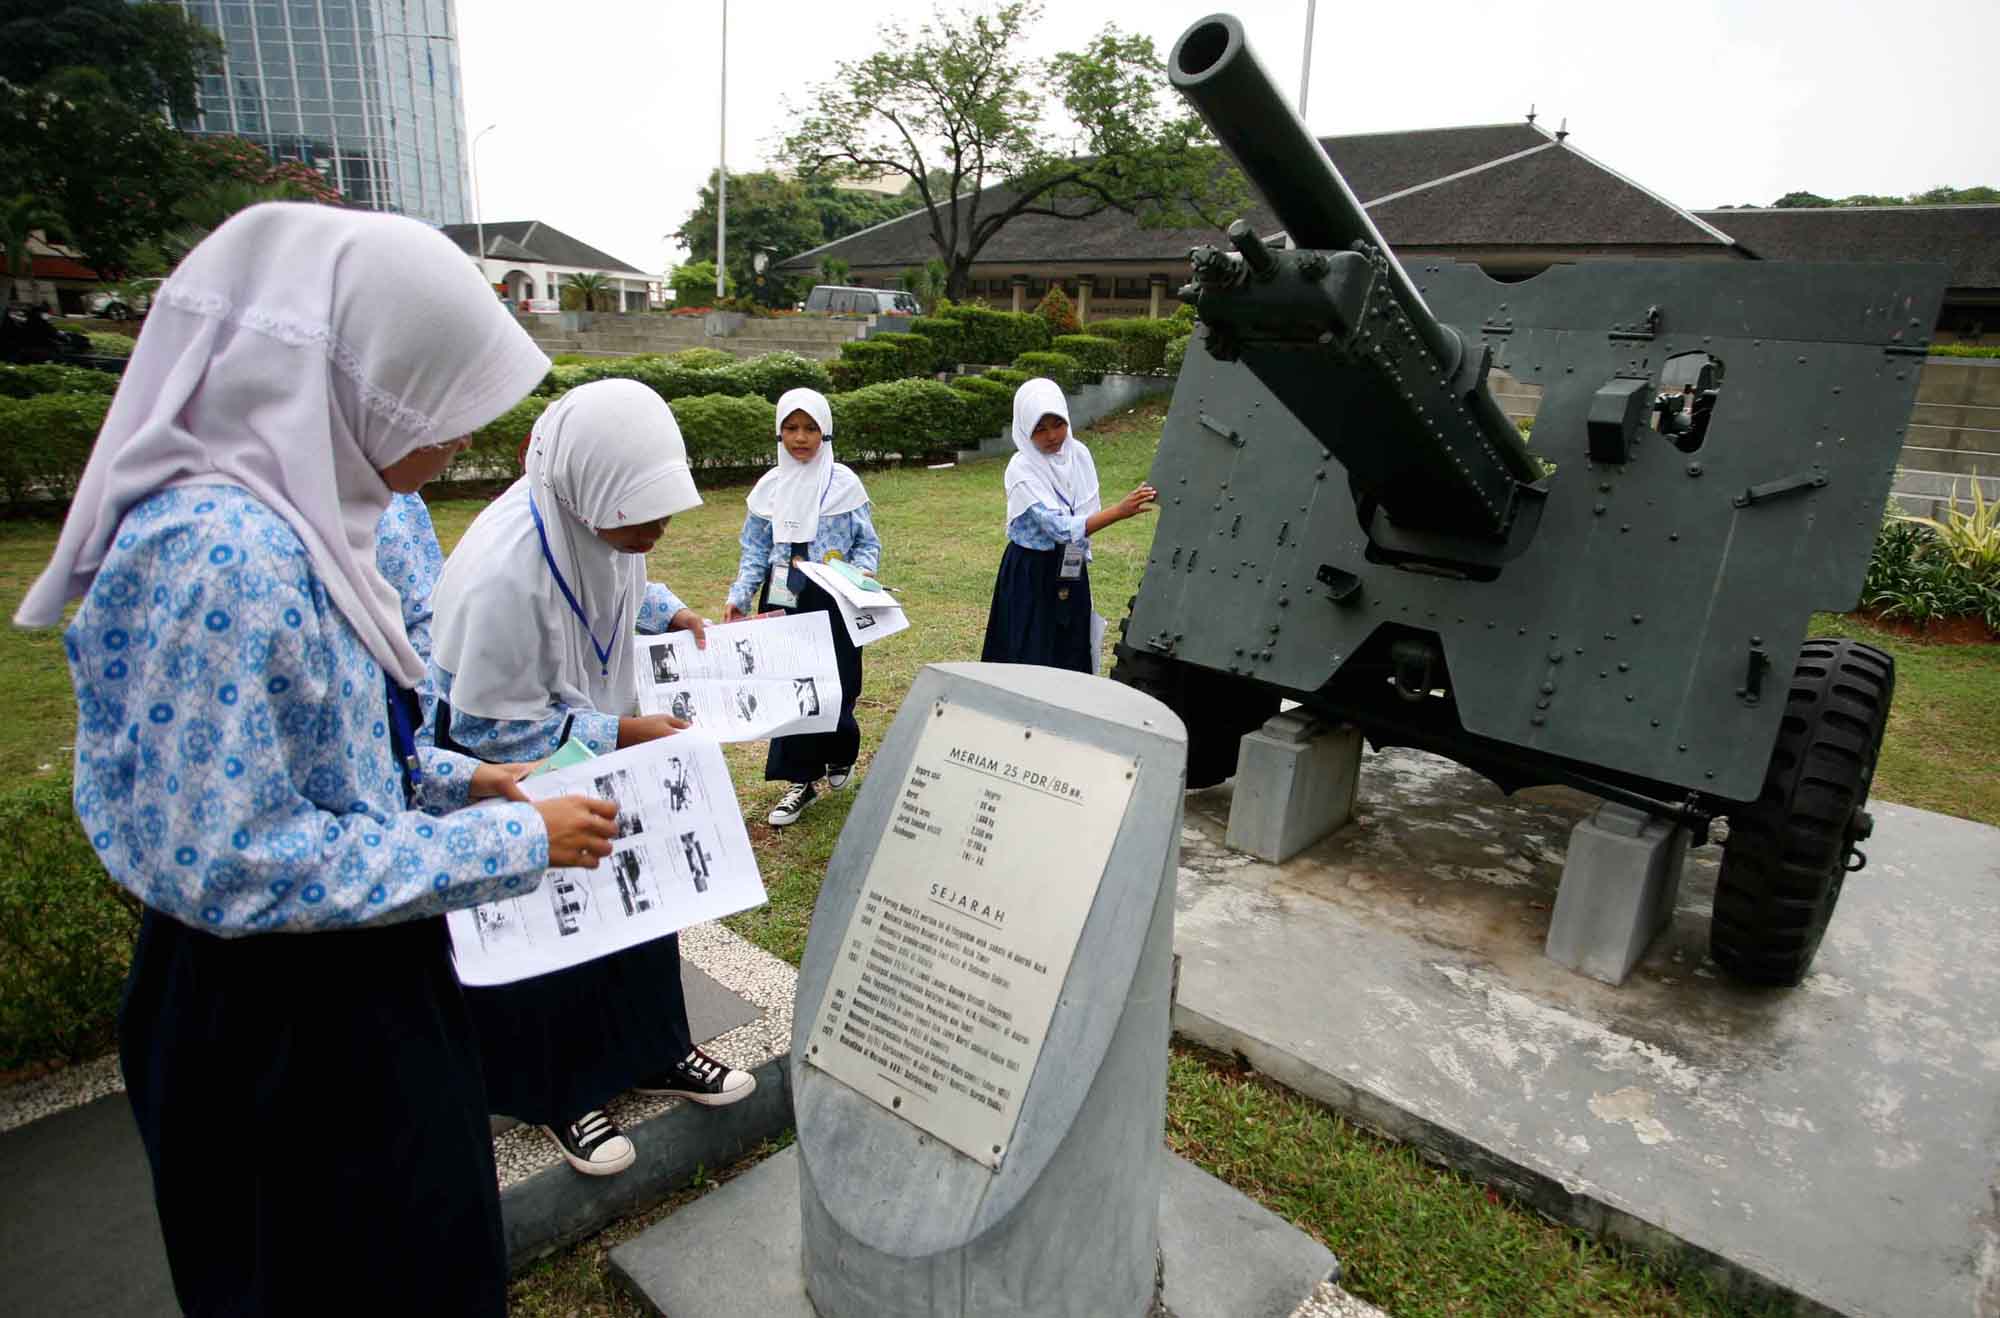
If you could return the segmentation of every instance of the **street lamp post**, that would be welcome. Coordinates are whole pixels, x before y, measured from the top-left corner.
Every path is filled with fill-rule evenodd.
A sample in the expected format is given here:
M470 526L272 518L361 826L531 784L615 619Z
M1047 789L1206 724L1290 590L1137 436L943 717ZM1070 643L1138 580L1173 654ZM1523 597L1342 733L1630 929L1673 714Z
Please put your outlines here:
M1307 0L1305 29L1303 47L1301 81L1299 95L1299 115L1303 122L1307 112L1307 98L1312 52L1313 31L1316 6L1316 0Z
M727 22L728 0L722 0L721 52L720 61L720 111L719 158L717 176L717 191L718 221L715 294L718 303L725 297L726 265L726 126L727 104Z
M483 234L483 212L481 204L478 163L478 150L481 139L497 127L497 122L488 124L474 136L470 153L474 198L475 225L477 250L476 260L482 279L490 288L492 283L485 264L486 252Z

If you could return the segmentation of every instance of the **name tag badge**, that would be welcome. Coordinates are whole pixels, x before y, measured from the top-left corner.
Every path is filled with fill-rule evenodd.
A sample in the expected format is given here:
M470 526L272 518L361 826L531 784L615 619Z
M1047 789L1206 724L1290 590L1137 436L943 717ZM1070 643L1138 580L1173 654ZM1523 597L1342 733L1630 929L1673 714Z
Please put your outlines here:
M788 586L790 571L789 565L772 567L767 592L767 603L773 608L792 608L797 606L798 600L796 595Z
M1081 575L1084 563L1084 548L1081 544L1071 543L1065 545L1059 571L1060 579L1078 579Z

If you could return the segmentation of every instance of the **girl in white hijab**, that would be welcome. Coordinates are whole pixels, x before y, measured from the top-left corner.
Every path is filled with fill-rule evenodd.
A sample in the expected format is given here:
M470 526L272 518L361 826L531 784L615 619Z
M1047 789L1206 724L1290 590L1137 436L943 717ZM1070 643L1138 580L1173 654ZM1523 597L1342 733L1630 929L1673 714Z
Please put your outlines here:
M1153 509L1157 491L1143 483L1107 510L1101 506L1097 474L1091 452L1070 434L1066 397L1055 382L1039 377L1021 384L1014 399L1012 435L1017 451L1005 470L1008 544L997 577L982 654L983 661L1041 664L1095 674L1100 659L1093 646L1093 620L1088 572L1091 535L1106 526Z
M540 759L573 737L599 753L665 736L688 725L670 716L638 716L633 633L678 633L675 645L705 646L704 621L663 584L646 580L646 557L674 515L700 505L683 440L670 407L650 387L615 378L579 386L550 405L533 428L523 477L477 517L450 557L433 594L435 649L430 672L435 740L491 761ZM632 1164L636 1150L604 1108L612 1097L629 1089L680 1096L710 1106L736 1102L754 1089L754 1077L728 1068L693 1046L682 989L678 938L669 936L572 969L505 986L466 990L480 1044L492 1110L543 1126L572 1167L588 1175L612 1175Z
M834 731L773 738L767 755L766 780L791 784L766 819L774 828L793 824L817 795L816 783L823 778L834 791L849 783L861 740L853 712L863 679L860 649L852 644L831 596L792 567L798 561L843 560L871 577L879 568L881 543L873 525L869 500L857 475L833 457L833 421L828 400L816 391L796 388L782 395L776 406L777 461L748 495L738 576L729 593L724 619L736 620L760 611L827 612L830 622L842 688L840 719Z
M146 905L118 1032L125 1081L147 1152L175 1289L186 1312L504 1312L507 1266L478 1058L449 958L441 913L535 887L554 849L591 864L608 850L616 810L575 797L529 806L515 780L525 766L487 766L415 743L417 658L405 634L397 593L376 568L376 526L391 497L435 476L471 433L528 394L548 364L449 240L413 220L316 206L260 205L235 216L195 249L160 290L83 476L52 561L19 608L17 624L56 625L67 600L83 600L64 637L79 703L74 786L77 814L109 874Z

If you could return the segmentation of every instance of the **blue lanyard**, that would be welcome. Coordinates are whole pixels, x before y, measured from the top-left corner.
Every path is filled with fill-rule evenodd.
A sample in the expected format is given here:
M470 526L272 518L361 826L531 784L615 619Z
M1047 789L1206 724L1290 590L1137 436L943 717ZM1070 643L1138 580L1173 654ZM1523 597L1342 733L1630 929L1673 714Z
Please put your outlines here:
M398 688L385 672L392 754L407 775L408 783L412 785L422 782L422 773L416 747L415 728L408 706L415 698L414 694Z
M607 646L599 644L586 614L561 573L552 555L541 515L531 495L528 500L544 558L557 584L574 615L582 625L600 662L602 676L608 676L608 663L611 651Z

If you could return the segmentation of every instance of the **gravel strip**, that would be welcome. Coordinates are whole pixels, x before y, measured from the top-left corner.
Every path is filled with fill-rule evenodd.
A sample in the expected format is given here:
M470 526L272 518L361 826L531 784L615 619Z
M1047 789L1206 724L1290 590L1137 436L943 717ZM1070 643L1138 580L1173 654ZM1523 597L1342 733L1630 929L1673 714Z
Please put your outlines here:
M34 1121L124 1090L124 1084L116 1052L88 1062L41 1076L0 1090L0 1132L9 1131Z
M1389 1318L1386 1312L1350 1295L1333 1282L1321 1282L1290 1318Z
M718 924L705 924L681 931L681 953L689 963L763 1011L761 1016L702 1045L706 1052L736 1069L751 1070L790 1049L796 970ZM500 1184L503 1189L562 1161L554 1142L538 1127L521 1126L498 1136L494 1142ZM605 1110L622 1126L629 1128L686 1101L626 1094L614 1099Z

